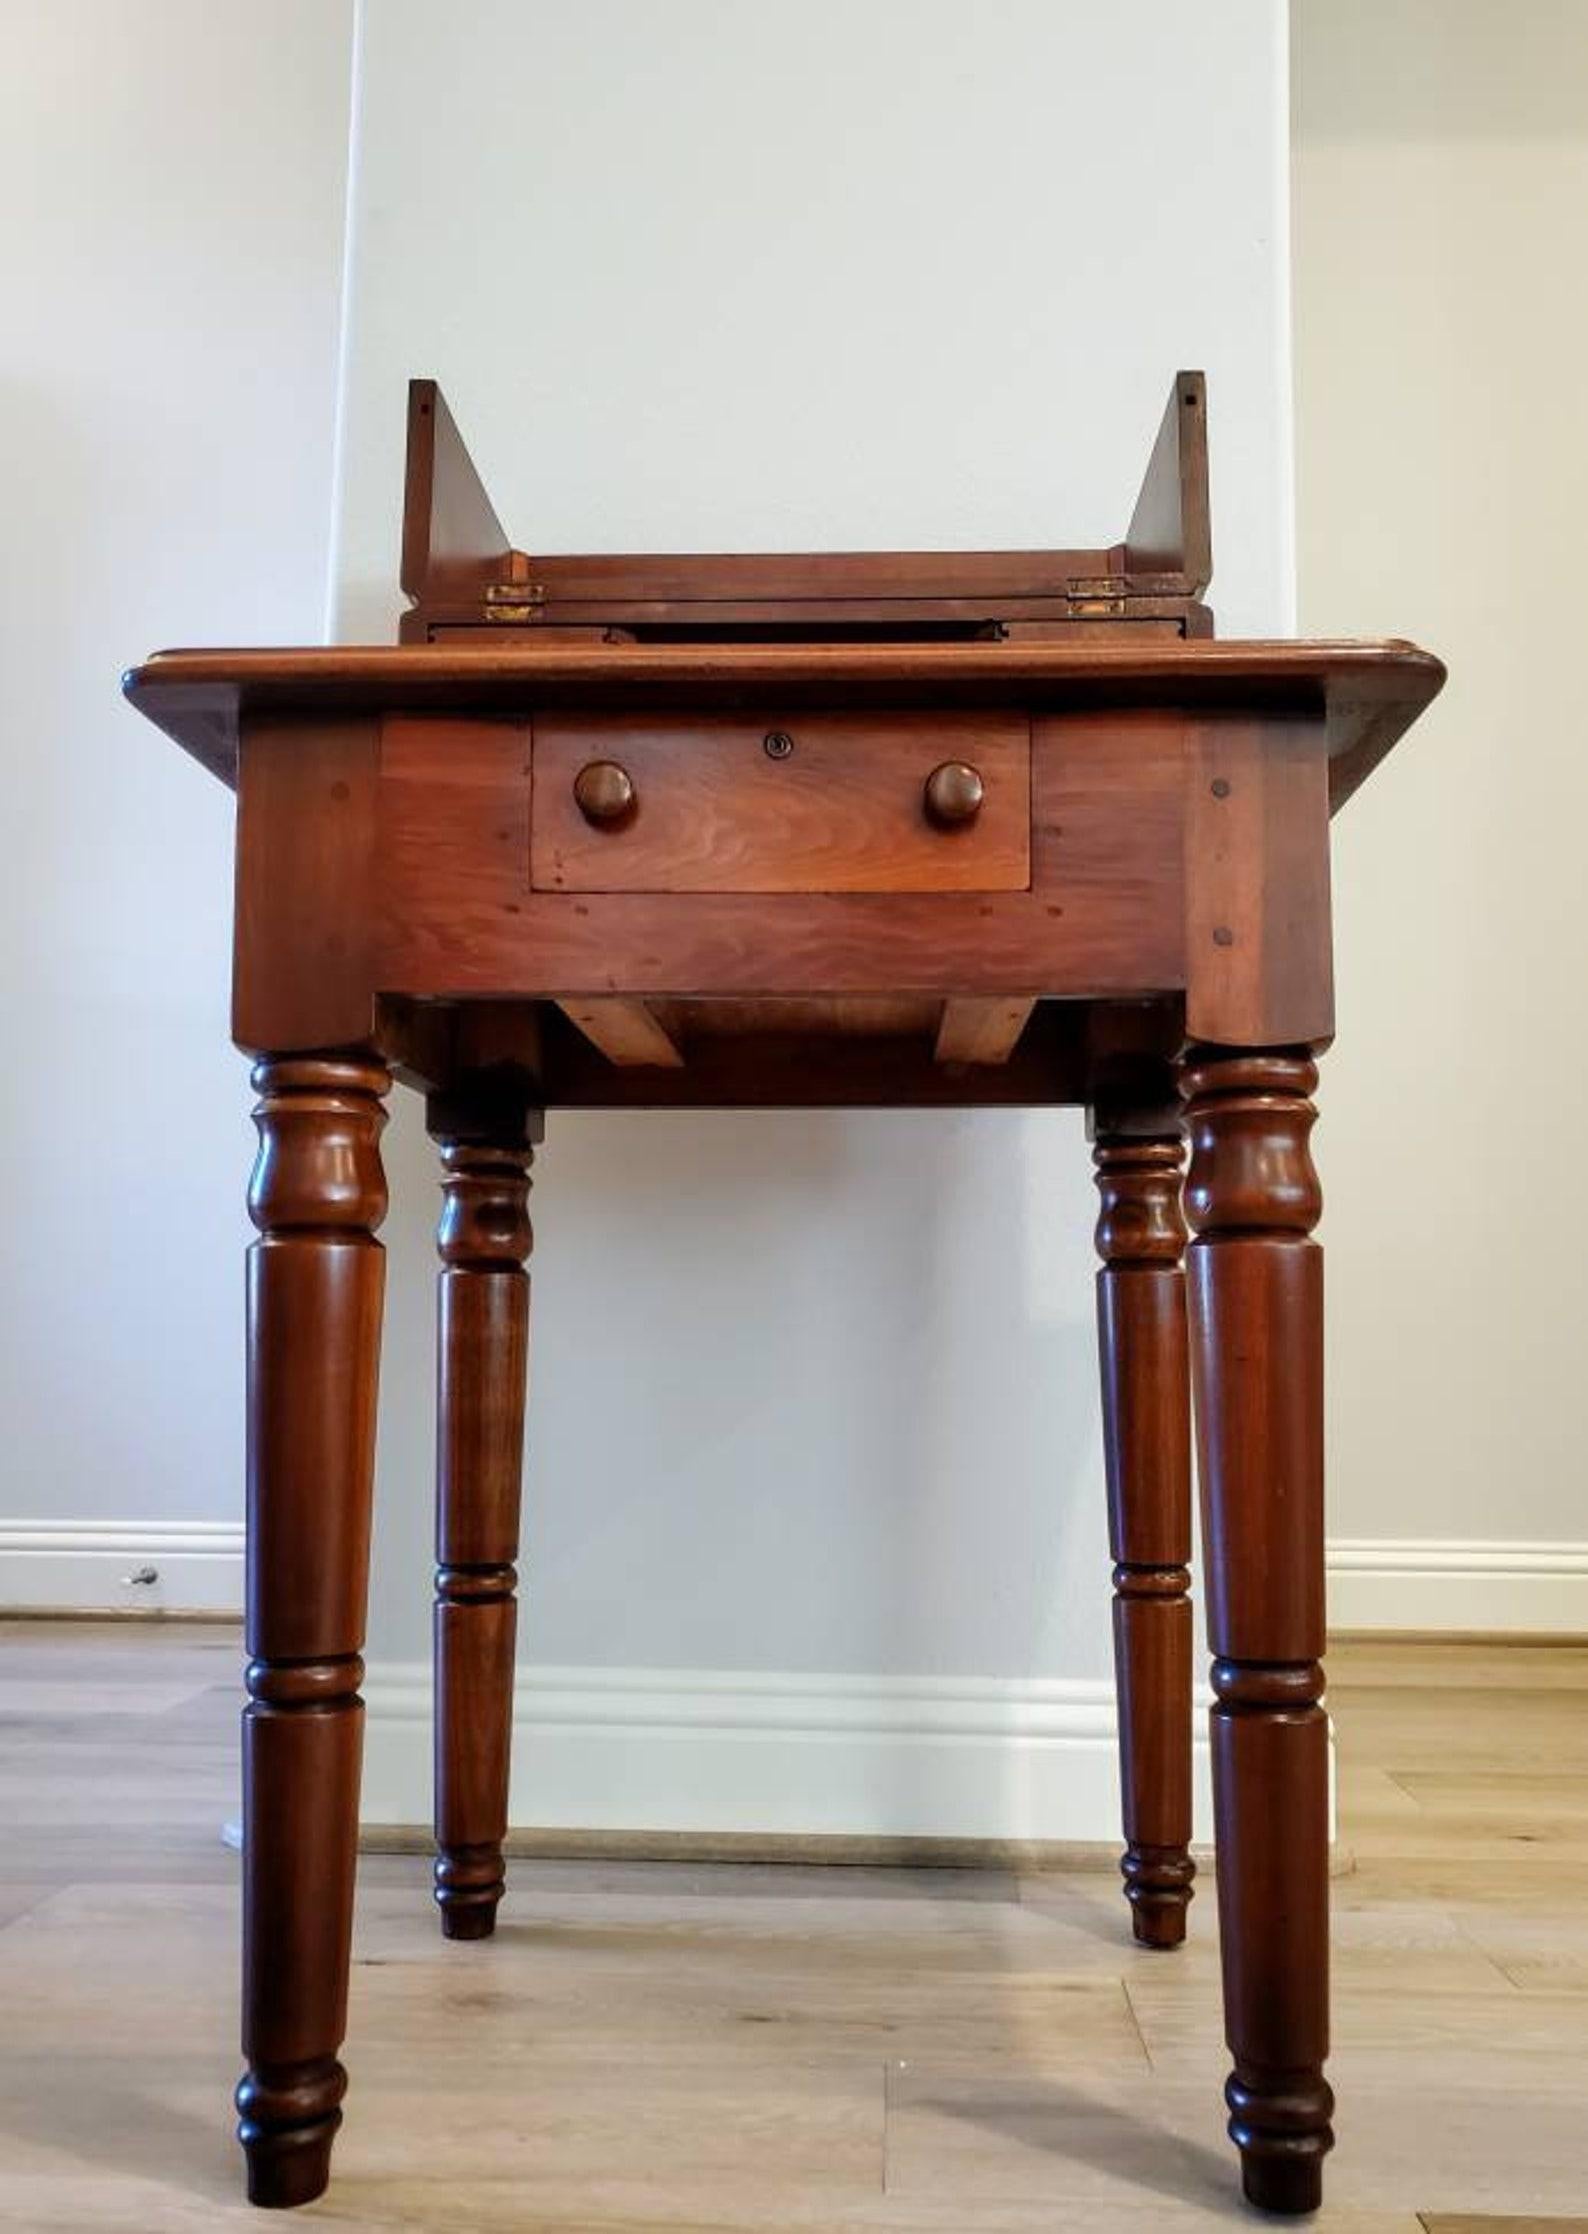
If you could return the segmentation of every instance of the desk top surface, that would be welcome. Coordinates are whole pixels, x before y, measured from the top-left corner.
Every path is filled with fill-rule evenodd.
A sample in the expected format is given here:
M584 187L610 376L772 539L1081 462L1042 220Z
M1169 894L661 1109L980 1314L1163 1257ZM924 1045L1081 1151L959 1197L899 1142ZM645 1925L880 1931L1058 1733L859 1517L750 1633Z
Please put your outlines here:
M130 702L223 781L234 781L239 721L247 716L317 718L405 713L510 718L548 704L704 704L746 691L775 692L781 702L888 697L899 703L1019 701L1037 711L1104 706L1323 713L1328 726L1332 803L1340 805L1440 689L1446 673L1439 659L1406 641L1136 640L1130 642L752 643L418 645L164 651L127 673L122 684Z

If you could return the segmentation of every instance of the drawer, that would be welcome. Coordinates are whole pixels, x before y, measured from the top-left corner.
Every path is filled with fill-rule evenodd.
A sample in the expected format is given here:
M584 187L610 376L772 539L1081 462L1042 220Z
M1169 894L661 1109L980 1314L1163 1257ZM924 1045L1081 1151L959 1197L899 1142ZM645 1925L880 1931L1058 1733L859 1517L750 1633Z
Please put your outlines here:
M1025 890L1030 884L1030 726L1026 715L997 711L839 713L824 711L744 716L543 716L534 720L532 750L531 883L535 889L568 892L744 893L989 892Z

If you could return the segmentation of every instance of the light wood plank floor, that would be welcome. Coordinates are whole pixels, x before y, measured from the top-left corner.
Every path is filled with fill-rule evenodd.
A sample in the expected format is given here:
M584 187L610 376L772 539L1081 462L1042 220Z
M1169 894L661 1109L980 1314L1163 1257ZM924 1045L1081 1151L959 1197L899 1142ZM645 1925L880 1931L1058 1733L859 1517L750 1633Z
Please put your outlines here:
M520 1861L496 1942L443 1947L433 1924L422 1860L378 1854L363 1863L348 2059L353 2082L332 2191L302 2222L345 2228L479 2230L894 2230L962 2234L1249 2226L1222 2131L1215 1917L1206 1885L1181 1955L1134 1951L1111 1876ZM1331 1657L1343 1834L1355 1866L1335 1881L1338 2145L1323 2226L1333 2234L1587 2222L1588 2123L1588 1648L1351 1643ZM0 2227L171 2232L261 2224L240 2202L227 2098L235 2074L236 1864L216 1835L234 1800L238 1642L226 1628L0 1623Z

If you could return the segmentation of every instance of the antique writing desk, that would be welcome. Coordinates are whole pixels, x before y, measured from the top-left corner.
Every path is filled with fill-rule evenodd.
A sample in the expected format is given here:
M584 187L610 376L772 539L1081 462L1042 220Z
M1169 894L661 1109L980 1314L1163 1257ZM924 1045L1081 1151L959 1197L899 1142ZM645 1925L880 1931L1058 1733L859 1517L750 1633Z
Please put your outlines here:
M240 2129L256 2203L298 2204L323 2189L339 2113L358 1806L361 1668L382 1289L382 1101L393 1075L423 1091L440 1153L436 1896L449 1937L488 1935L502 1889L527 1322L528 1167L547 1107L1086 1105L1093 1122L1127 1897L1143 1945L1177 1945L1190 1898L1190 1389L1195 1393L1203 1508L1230 2122L1250 2199L1279 2212L1315 2206L1329 2141L1323 1559L1320 1196L1308 1149L1316 1055L1332 1034L1327 821L1440 686L1440 664L1406 643L1214 642L1202 593L1210 572L1203 381L1177 377L1126 539L1110 549L1011 554L532 559L509 547L434 384L411 389L401 647L161 654L127 678L131 700L238 793L234 1027L259 1091L250 1263L244 2042Z

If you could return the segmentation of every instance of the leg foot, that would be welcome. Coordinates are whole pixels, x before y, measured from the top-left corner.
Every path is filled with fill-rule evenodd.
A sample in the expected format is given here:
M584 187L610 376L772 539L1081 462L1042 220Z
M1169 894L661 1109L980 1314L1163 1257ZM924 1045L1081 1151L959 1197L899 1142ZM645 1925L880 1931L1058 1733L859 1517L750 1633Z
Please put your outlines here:
M1243 2194L1257 2208L1277 2214L1302 2215L1321 2208L1323 2159L1331 2146L1332 2091L1322 2077L1310 2072L1252 2072L1245 2074L1238 2068L1226 2084L1230 2136L1241 2152Z
M1188 1905L1193 1895L1194 1862L1182 1848L1160 1849L1136 1846L1128 1847L1120 1863L1126 1897L1131 1909L1134 1940L1143 1947L1164 1950L1180 1947L1186 1938Z
M438 1886L437 1898L441 1905L442 1937L456 1941L482 1940L494 1935L496 1926L496 1899L485 1905L468 1908L446 1906L445 1898Z
M1284 2157L1242 2155L1242 2191L1247 2201L1257 2209L1276 2215L1309 2215L1322 2209L1322 2156Z
M343 2119L339 2105L347 2083L342 2066L332 2058L295 2073L250 2072L237 2088L238 2135L245 2152L248 2202L261 2208L293 2208L316 2199L328 2185L333 2141ZM301 2113L310 2102L320 2105L319 2113L304 2118Z
M453 1845L436 1860L434 1896L440 1912L443 1937L455 1940L478 1940L494 1935L497 1908L505 1888L501 1845L495 1842L475 1850Z

